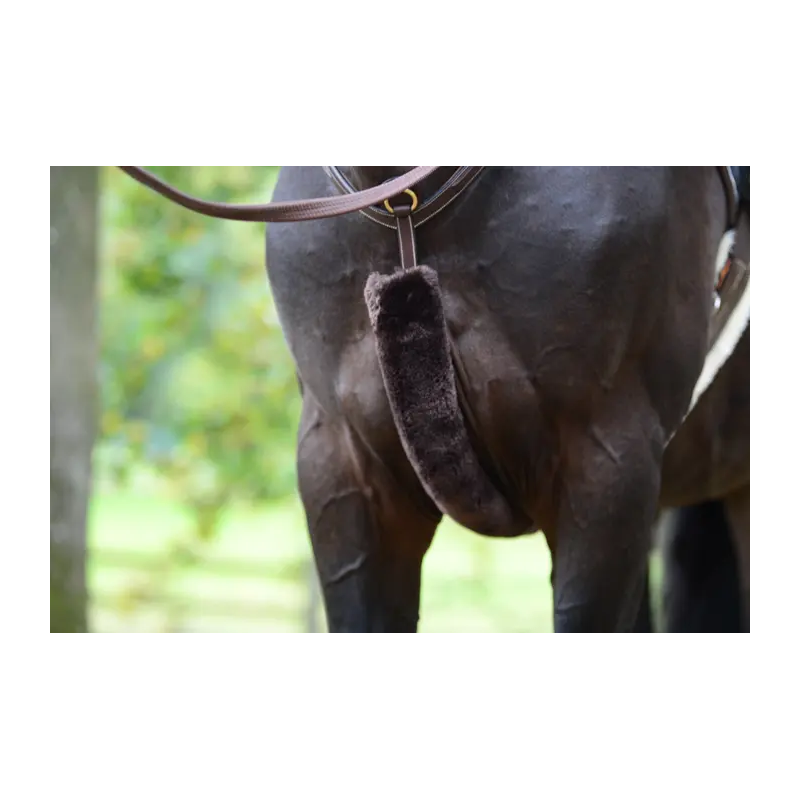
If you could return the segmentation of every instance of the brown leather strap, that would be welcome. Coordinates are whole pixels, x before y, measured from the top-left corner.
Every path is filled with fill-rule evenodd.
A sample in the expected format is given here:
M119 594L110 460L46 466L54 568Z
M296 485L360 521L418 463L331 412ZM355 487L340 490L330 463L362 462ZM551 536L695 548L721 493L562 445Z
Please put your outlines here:
M144 185L185 208L212 217L233 220L267 222L293 222L328 218L359 211L382 202L409 189L433 173L438 167L418 166L401 176L376 187L339 196L286 202L254 205L230 204L207 201L185 194L141 167L131 166L120 166L119 168Z
M394 198L391 203L386 203L392 208L397 228L400 259L400 271L406 271L417 265L416 251L414 210L416 206L416 200L412 203L410 196L406 193Z
M410 214L397 216L397 226L400 256L400 266L402 270L407 270L417 265L416 254L416 246L413 220Z
M414 227L417 227L430 219L452 203L483 171L484 167L463 166L458 168L433 196L429 198L420 198L420 204L413 214ZM372 207L361 208L360 213L377 223L393 229L399 228L394 214ZM326 171L340 191L349 194L358 192L338 167L324 167Z

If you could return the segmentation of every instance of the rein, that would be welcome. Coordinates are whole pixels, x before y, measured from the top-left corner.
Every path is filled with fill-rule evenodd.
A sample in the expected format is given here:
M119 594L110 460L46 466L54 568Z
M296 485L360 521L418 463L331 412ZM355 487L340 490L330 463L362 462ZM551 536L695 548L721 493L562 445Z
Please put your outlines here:
M182 192L143 168L135 166L119 166L121 170L144 185L185 208L210 217L232 220L255 222L294 222L324 219L355 212L380 203L404 192L434 173L439 167L427 166L418 166L401 176L378 186L361 191L353 191L344 196L261 204L231 204L207 201Z
M416 253L414 228L429 220L453 202L481 173L484 167L461 167L431 196L421 203L412 188L441 168L430 166L416 166L403 175L372 188L357 191L337 167L325 167L326 172L340 191L340 196L261 204L231 204L208 201L183 192L139 166L119 166L121 170L139 182L182 207L210 217L238 221L281 223L326 219L354 212L360 212L375 223L397 230L402 270L416 265ZM386 211L377 208L382 202Z

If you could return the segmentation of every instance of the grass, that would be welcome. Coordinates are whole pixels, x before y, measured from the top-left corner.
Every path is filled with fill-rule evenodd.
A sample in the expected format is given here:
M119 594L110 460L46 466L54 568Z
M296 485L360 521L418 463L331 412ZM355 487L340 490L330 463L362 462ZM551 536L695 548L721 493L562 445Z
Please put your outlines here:
M92 630L114 632L193 631L230 632L286 632L307 630L313 625L324 627L324 617L315 601L315 581L310 565L311 554L302 509L298 500L272 504L263 508L233 510L223 520L217 538L203 545L184 548L190 519L177 505L155 496L113 493L96 495L90 507L89 576ZM420 632L551 632L552 604L549 581L551 560L542 535L509 540L483 539L447 520L441 525L424 563Z

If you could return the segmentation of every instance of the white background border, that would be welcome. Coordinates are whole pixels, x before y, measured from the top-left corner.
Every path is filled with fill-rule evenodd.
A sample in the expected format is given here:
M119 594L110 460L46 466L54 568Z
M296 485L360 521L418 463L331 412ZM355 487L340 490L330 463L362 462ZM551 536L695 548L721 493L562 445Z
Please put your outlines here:
M787 751L796 708L796 661L785 652L797 629L797 393L791 389L797 369L797 174L787 142L797 139L787 78L795 52L787 22L763 28L730 5L631 6L615 17L613 4L523 9L504 19L485 17L501 6L482 7L384 6L306 4L244 12L236 6L67 4L47 10L38 57L22 34L5 55L17 65L10 102L14 144L6 147L3 349L5 355L3 417L11 447L6 449L3 581L6 621L4 722L12 743L4 779L31 794L74 792L84 798L361 797L585 797L588 793L627 797L782 796L791 760ZM754 170L755 334L752 338L754 433L752 624L759 644L748 637L502 637L485 644L463 637L376 638L237 636L213 643L206 637L54 638L35 646L46 625L44 468L45 455L45 365L44 170L29 166L24 155L47 147L52 160L232 160L407 161L687 162L751 157L757 142L771 163Z

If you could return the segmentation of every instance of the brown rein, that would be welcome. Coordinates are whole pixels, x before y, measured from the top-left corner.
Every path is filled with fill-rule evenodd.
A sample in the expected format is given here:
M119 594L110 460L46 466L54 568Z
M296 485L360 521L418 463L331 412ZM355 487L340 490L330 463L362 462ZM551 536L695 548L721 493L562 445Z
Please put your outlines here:
M187 194L177 189L143 168L135 166L119 166L121 170L144 185L185 208L207 216L224 219L257 222L294 222L329 218L359 211L384 202L404 192L432 174L439 167L429 166L418 166L401 176L369 189L332 197L262 204L232 204L207 201Z

